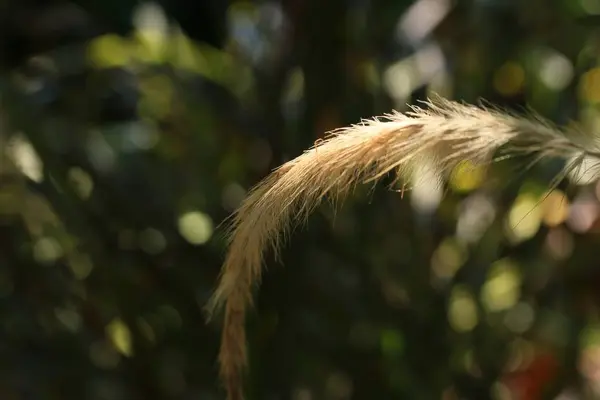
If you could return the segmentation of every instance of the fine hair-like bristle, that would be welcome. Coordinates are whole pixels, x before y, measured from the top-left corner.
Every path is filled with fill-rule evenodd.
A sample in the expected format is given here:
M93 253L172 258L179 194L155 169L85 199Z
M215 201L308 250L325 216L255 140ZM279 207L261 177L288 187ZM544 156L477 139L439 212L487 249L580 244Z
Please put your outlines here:
M245 315L252 304L252 289L261 279L264 252L269 249L277 253L289 229L302 222L323 199L342 200L356 184L374 182L394 171L398 180L410 179L412 168L421 160L426 159L440 171L447 172L458 162L468 160L480 164L490 164L500 147L509 155L534 154L537 160L547 157L558 157L573 161L565 168L572 168L588 156L598 157L597 151L576 132L563 132L541 118L533 116L524 117L481 106L466 105L438 98L433 101L427 101L424 108L414 106L406 113L396 112L333 131L328 137L298 157L280 166L254 188L231 218L228 232L229 248L222 269L219 283L206 308L209 318L224 307L224 318L219 357L220 375L230 400L243 400L243 373L246 367Z

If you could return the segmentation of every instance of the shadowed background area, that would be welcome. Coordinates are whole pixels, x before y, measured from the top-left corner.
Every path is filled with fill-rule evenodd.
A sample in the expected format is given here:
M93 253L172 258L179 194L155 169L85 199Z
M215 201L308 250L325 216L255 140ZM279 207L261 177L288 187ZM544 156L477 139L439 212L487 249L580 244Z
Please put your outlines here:
M594 0L286 0L275 1L163 0L154 3L125 0L89 1L0 0L0 400L84 400L223 399L216 368L219 321L206 325L202 309L214 287L227 245L219 225L239 204L249 189L273 168L303 152L329 130L417 102L435 94L472 103L482 100L524 114L528 108L561 125L577 125L597 135L600 127L600 5ZM594 164L549 191L562 162L549 162L527 170L528 160L509 160L488 171L460 163L443 187L423 183L406 192L386 191L384 185L362 188L337 211L324 204L311 216L305 228L294 231L278 262L272 256L248 324L251 369L246 383L249 399L337 400L348 399L550 399L571 400L600 398L600 273L597 250L600 243L600 193Z

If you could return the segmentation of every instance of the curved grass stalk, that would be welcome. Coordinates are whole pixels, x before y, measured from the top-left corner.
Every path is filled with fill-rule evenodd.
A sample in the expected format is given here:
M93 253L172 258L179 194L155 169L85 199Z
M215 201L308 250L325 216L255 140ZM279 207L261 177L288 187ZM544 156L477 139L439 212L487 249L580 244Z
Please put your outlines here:
M209 318L224 307L224 318L219 359L221 376L230 400L243 400L242 385L247 356L245 330L245 316L252 303L252 290L261 280L264 253L270 249L277 253L284 239L293 227L302 223L324 198L332 198L334 204L345 197L357 185L376 181L392 172L396 173L396 180L410 180L412 170L424 156L441 171L446 173L460 161L467 160L480 164L491 164L500 149L504 155L534 155L537 161L551 157L557 157L576 162L587 157L600 158L600 150L586 141L586 137L576 132L563 132L537 116L521 117L494 109L461 104L441 99L425 102L426 109L414 106L406 113L396 112L333 131L329 136L298 157L280 166L254 188L228 222L229 247L217 287L206 308ZM567 168L574 168L572 161Z

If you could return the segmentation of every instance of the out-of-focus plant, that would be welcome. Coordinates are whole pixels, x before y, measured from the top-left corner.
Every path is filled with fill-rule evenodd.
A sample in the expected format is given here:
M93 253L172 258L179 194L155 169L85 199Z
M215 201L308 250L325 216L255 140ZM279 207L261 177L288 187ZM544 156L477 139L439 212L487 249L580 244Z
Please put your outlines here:
M575 25L574 19L599 13L591 1L326 1L162 1L141 6L125 1L52 3L7 0L0 3L0 117L0 327L2 362L0 398L147 399L219 398L217 325L206 326L202 310L213 290L226 243L218 227L269 170L299 155L327 131L394 110L401 111L434 93L475 104L480 98L517 112L528 106L554 122L586 132L597 131L597 30ZM279 255L286 268L271 268L264 278L248 323L250 366L246 389L249 398L338 399L540 397L587 398L597 393L596 340L598 191L591 178L579 173L577 187L564 183L547 192L562 163L547 162L526 171L520 160L504 160L488 171L465 161L451 170L446 186L423 184L391 192L369 185L359 188L335 211L326 204L309 216L306 230L296 231ZM275 266L272 254L266 253L265 265Z

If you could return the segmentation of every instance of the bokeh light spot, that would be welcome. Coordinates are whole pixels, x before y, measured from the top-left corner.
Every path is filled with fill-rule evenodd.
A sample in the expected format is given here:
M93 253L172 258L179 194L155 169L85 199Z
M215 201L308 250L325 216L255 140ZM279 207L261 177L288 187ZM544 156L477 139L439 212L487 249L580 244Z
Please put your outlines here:
M505 96L514 96L522 90L525 80L525 73L521 65L513 61L509 61L501 66L495 73L493 80L494 88L501 94Z
M93 269L93 265L92 261L88 255L84 254L77 253L70 256L69 261L69 266L75 278L79 280L83 280L87 278Z
M579 0L579 3L586 13L593 14L600 14L600 3L596 0Z
M243 200L246 195L246 191L240 184L233 182L235 183L228 184L224 189L222 193L222 204L225 209L231 212L235 210L240 204Z
M503 311L512 307L516 304L520 297L521 274L513 261L509 259L501 259L492 265L487 280L482 288L481 297L482 302L486 309L491 312Z
M475 243L479 240L489 227L496 217L496 206L487 195L477 193L471 195L464 200L461 205L461 209L456 228L456 236L460 241L468 243Z
M541 224L542 210L538 203L537 197L529 193L525 193L518 196L509 212L506 222L506 226L508 238L515 243L518 243L532 238L538 231Z
M403 351L404 347L404 339L401 333L395 330L386 329L381 332L381 347L382 353L386 356L394 357L398 357Z
M454 275L467 259L467 249L460 243L456 239L451 237L442 241L434 253L432 259L432 270L437 277L443 279L451 279Z
M337 372L330 375L327 380L325 386L326 398L337 399L347 399L352 397L353 388L353 384L350 378L346 374L339 372Z
M72 332L76 332L80 329L82 322L81 316L74 310L66 308L56 308L55 311L55 315L58 321L60 321L63 326Z
M130 45L127 40L115 34L106 34L98 37L91 41L88 48L88 58L92 66L99 68L106 68L121 67L127 65L130 60Z
M512 331L516 333L523 333L530 329L534 321L535 312L532 306L524 302L518 304L507 313L505 317L505 325Z
M106 328L106 333L117 350L122 354L126 356L131 356L132 352L131 334L129 329L127 325L120 319L116 318L109 323Z
M584 233L591 229L599 214L600 208L596 199L591 196L585 195L580 195L572 202L567 222L567 226L573 231L577 233Z
M472 295L469 290L461 286L457 286L452 291L448 313L448 317L450 324L455 331L460 332L468 332L474 329L477 325L479 320L476 305Z
M63 255L64 250L60 244L55 238L51 237L43 237L38 240L35 244L33 250L33 255L36 261L43 264L50 264L54 262Z
M44 178L43 169L43 163L41 159L31 143L22 132L13 136L7 143L7 155L14 163L21 172L28 178L38 183L42 182Z
M581 77L579 87L579 92L582 100L586 102L595 103L600 102L600 67L596 67L587 72Z
M138 239L140 248L145 252L149 254L158 254L165 250L167 244L165 236L158 230L153 228L149 228L140 232Z
M542 209L543 213L542 218L545 225L552 227L562 224L567 219L569 212L569 201L566 195L561 190L554 190L547 195L542 204Z
M78 167L75 167L68 170L68 179L73 189L77 194L80 198L85 199L89 198L94 186L93 181L91 177L87 172L82 169Z
M556 91L560 91L567 87L572 80L574 73L574 69L571 61L561 54L557 52L553 52L548 54L542 62L539 72L541 81L549 88Z
M549 255L556 260L563 260L568 258L572 253L574 245L574 241L572 233L563 227L551 229L548 233L545 243L545 248Z
M153 2L141 3L134 11L133 22L136 29L135 35L138 42L138 54L141 59L147 62L161 62L166 54L167 44L167 37L169 25L163 9L157 4Z
M310 389L302 387L293 390L292 396L292 400L314 400L314 398Z
M136 321L137 326L142 336L151 343L154 343L156 340L156 334L152 326L144 318L140 317L138 317Z
M449 184L454 191L462 193L471 191L479 187L482 183L485 177L485 168L484 168L469 161L461 161L453 170L450 177Z
M178 226L180 234L190 243L194 245L201 245L206 243L211 237L213 233L213 223L211 218L207 215L198 211L184 213L179 219Z

